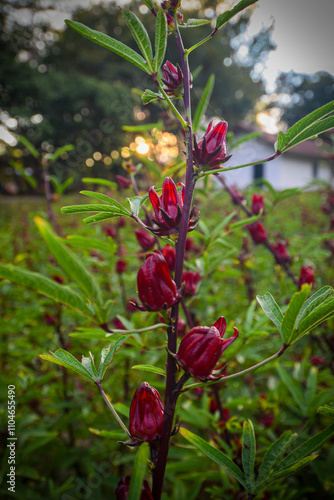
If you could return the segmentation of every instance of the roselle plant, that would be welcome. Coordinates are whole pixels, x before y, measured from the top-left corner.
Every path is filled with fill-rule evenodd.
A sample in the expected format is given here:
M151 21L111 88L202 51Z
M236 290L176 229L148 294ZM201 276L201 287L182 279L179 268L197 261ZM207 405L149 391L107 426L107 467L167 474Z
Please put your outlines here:
M116 493L117 498L147 498L160 499L163 491L165 472L172 440L182 438L219 466L246 491L249 499L256 497L274 482L300 470L317 458L313 453L334 435L334 424L300 443L290 431L283 433L265 453L256 478L254 471L257 445L253 423L249 420L244 421L241 448L241 461L233 460L224 451L221 434L210 442L188 430L176 417L178 399L199 390L212 391L223 418L224 414L219 391L234 378L247 375L282 356L297 341L334 315L334 289L326 285L309 297L311 276L305 272L284 313L270 293L257 296L258 303L281 335L281 347L277 352L245 369L231 373L224 356L245 336L243 325L231 335L225 317L231 318L223 303L219 305L221 317L214 322L205 325L188 306L186 297L196 294L198 282L206 282L206 275L190 275L185 266L187 242L200 220L200 206L194 206L194 193L200 179L205 181L211 175L270 161L301 142L334 127L334 102L328 103L301 120L285 133L279 132L274 155L248 164L228 166L227 162L231 160L226 141L227 123L210 121L203 133L199 132L206 96L200 103L192 120L191 89L194 84L189 65L189 55L205 43L214 43L214 35L234 16L257 1L243 0L217 17L215 27L208 36L189 48L184 47L181 30L209 24L208 20L193 19L183 20L181 1L165 1L159 6L148 0L145 2L156 20L154 57L150 37L140 19L131 11L123 10L124 17L141 54L121 42L74 21L67 21L68 25L80 34L125 59L151 77L157 91L145 90L142 97L144 105L158 100L173 113L181 128L185 144L186 168L184 183L176 184L171 177L166 177L159 187L152 185L143 197L136 186L135 172L117 179L119 186L125 189L133 188L135 196L127 199L128 204L100 192L82 191L83 195L96 199L98 203L63 207L62 213L94 213L83 220L88 224L126 218L137 223L136 238L144 251L149 251L137 272L137 288L140 304L135 297L129 303L145 314L160 315L160 322L136 328L113 328L112 315L113 305L94 277L41 216L35 216L35 224L53 256L69 278L75 282L76 287L63 286L37 273L14 266L0 266L0 276L34 289L74 310L95 326L94 330L83 327L82 332L90 338L107 340L111 345L102 349L98 367L92 354L83 357L81 362L63 348L49 354L41 354L42 358L72 370L94 384L122 429L120 439L124 446L124 453L130 453L127 447L134 447L136 454L132 476L120 478ZM153 335L155 330L167 332L166 366L137 365L132 368L165 377L164 394L143 380L136 390L131 403L128 428L123 421L119 412L104 390L104 381L109 365L116 371L118 351L126 355L126 347L144 331ZM264 212L263 199L259 195L253 200L251 213L244 223L255 244L267 243L278 260L288 260L284 243L270 246L264 226L259 220ZM164 61L167 41L176 39L180 62ZM296 389L294 393L304 417L308 415L309 407ZM179 312L182 307L187 321L186 333L178 344L178 335L183 327ZM116 270L120 278L126 270L126 262L119 252ZM280 377L291 387L289 375L280 368ZM305 399L310 402L314 383L312 371L310 377L310 393ZM150 473L152 477L151 488L144 478ZM243 198L233 193L234 200L243 203ZM165 346L165 338L161 333L161 348ZM322 414L332 415L333 411L327 408ZM259 283L257 290L263 294ZM225 432L226 441L231 437ZM227 497L223 490L220 497Z

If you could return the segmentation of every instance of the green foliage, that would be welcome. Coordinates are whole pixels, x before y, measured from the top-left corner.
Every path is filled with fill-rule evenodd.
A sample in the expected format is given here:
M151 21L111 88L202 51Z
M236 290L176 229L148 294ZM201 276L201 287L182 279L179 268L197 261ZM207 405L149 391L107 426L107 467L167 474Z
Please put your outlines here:
M243 10L253 4L257 2L259 0L242 0L230 10L226 11L218 16L216 22L216 29L218 30L221 28L236 15Z

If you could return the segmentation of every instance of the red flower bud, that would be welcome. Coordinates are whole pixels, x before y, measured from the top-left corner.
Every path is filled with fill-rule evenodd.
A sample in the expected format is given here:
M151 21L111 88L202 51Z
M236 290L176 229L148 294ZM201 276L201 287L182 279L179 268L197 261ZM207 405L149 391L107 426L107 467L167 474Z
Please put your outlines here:
M137 389L132 400L130 410L130 415L129 432L133 438L143 441L154 441L156 437L161 435L164 408L158 391L154 388L150 386L147 382L143 382Z
M120 228L125 226L126 224L126 219L124 217L120 217L117 222L117 226Z
M168 244L162 249L162 253L167 263L170 272L174 272L175 268L176 256L176 250Z
M135 235L137 239L138 243L139 243L143 250L147 251L152 249L155 243L155 239L154 236L149 234L146 230L142 228L139 228L135 230Z
M220 122L213 128L213 121L211 121L208 126L206 132L202 138L198 143L194 136L194 149L193 153L194 163L199 167L216 167L230 159L231 155L226 157L226 142L225 138L228 126L226 122Z
M265 229L261 222L255 222L246 226L245 226L249 231L253 241L255 244L259 244L263 243L268 240L267 239L267 234Z
M130 480L131 480L130 476L125 476L127 477L122 477L118 484L116 491L116 500L127 500L130 487ZM148 483L145 479L142 486L140 500L153 500L153 497Z
M116 230L114 226L110 224L108 225L102 227L102 228L106 235L114 239L116 236Z
M190 372L192 376L204 381L209 378L214 378L214 369L223 352L238 336L238 330L234 327L235 334L227 340L222 339L226 329L226 322L224 317L220 317L212 327L206 327L200 326L191 328L181 341L176 358L182 366L184 370Z
M52 278L53 280L59 284L63 284L64 283L64 279L60 276L58 275L54 275Z
M120 175L116 175L116 181L119 187L122 188L129 188L131 184L131 180L125 177Z
M177 234L181 218L182 210L184 201L185 187L182 183L179 184L181 187L179 194L174 181L168 177L163 181L162 194L160 198L152 186L149 190L149 196L155 215L153 222L157 224L159 228L153 231L159 235L166 235ZM189 221L188 231L195 229L198 221L198 217L197 219ZM190 216L190 218L193 214L194 208Z
M166 87L164 89L167 94L178 96L182 93L183 89L183 75L180 67L178 64L175 66L168 60L163 67L163 74L164 78L162 80ZM169 21L168 16L171 16L174 27L175 28L174 20L172 14L167 14L167 21Z
M157 252L152 254L148 254L145 261L139 269L137 277L137 282L139 298L148 310L155 311L162 309L166 309L177 303L180 297L177 291L176 285L171 277L166 260L161 253Z
M47 312L44 313L44 317L45 319L47 324L50 325L54 325L56 322L55 318Z
M191 296L195 294L197 290L197 287L198 283L202 280L201 276L198 272L192 271L187 271L182 273L182 282L185 282L185 295Z
M317 367L322 365L325 364L326 361L324 357L317 356L313 356L309 358L309 360L312 365Z
M312 267L310 266L302 266L300 274L299 283L300 288L302 285L306 283L312 285L314 282L315 277L314 276L314 272Z
M252 203L252 210L253 214L257 215L261 212L260 211L264 212L265 211L265 207L263 197L263 195L258 194L254 193Z
M126 328L125 326L119 318L115 317L112 321L113 325L115 328L116 329L122 330L126 330Z
M127 262L125 260L121 259L119 259L116 264L116 271L118 274L122 274L122 273L126 272L127 266Z
M274 253L276 259L278 263L287 262L287 263L291 261L292 260L286 248L287 244L286 241L279 241L276 245L272 244L271 247Z

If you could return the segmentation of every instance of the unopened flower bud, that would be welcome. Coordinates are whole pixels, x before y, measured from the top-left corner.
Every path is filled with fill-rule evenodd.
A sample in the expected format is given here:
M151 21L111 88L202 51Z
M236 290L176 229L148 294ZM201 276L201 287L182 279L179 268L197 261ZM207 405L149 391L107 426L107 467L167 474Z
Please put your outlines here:
M140 268L138 272L137 279L138 292L140 300L148 310L155 311L169 308L178 302L180 298L175 282L172 280L166 260L161 253L156 252L152 254L148 254L145 261Z
M226 322L224 317L220 317L211 327L206 327L200 326L191 328L181 341L176 358L185 371L189 372L192 376L201 380L205 380L214 376L214 369L223 352L238 336L238 330L234 327L235 334L228 339L223 340L223 336L226 330Z
M154 388L150 386L147 382L143 382L137 389L132 400L130 410L130 416L129 431L132 437L141 441L154 441L159 436L161 436L162 425L164 409L159 392Z
M123 259L119 259L116 264L116 271L118 274L122 274L122 273L126 272L127 266L127 262Z
M178 64L175 66L168 60L163 67L163 78L162 80L166 87L164 89L167 93L172 95L179 96L183 91L183 75L180 67ZM170 15L171 14L167 14L167 22ZM171 16L173 21L174 24L173 16ZM175 28L175 23L174 26Z
M292 260L287 250L287 245L286 241L281 240L283 241L279 241L276 245L272 244L271 247L274 253L276 260L279 264L283 262L289 263Z
M198 272L192 271L184 271L182 275L182 282L185 282L185 295L190 296L194 295L197 291L198 285L201 280L201 276Z
M261 211L263 212L265 211L265 207L263 197L264 196L256 193L254 193L252 201L252 210L253 214L258 215Z
M152 249L155 243L155 240L154 236L149 234L146 230L142 228L139 228L135 230L135 235L137 239L138 243L139 243L143 250L148 251Z
M255 244L259 244L263 243L268 240L267 239L267 234L265 229L261 222L255 222L246 226L245 226L248 230L251 236L253 241Z
M120 175L116 175L116 181L119 187L124 189L129 188L131 184L131 180L125 177Z
M204 167L216 167L227 161L231 156L226 156L226 144L227 122L222 121L213 127L213 120L209 124L205 133L201 140L198 142L194 136L194 147L193 154L194 162L199 168Z
M302 266L299 279L299 285L300 287L304 284L306 283L312 285L314 282L314 272L312 267L310 266Z
M176 252L175 248L174 248L168 244L162 249L162 253L167 263L170 272L174 272L175 268L176 258Z
M129 491L130 489L130 482L131 480L130 476L125 476L127 477L122 477L118 484L116 491L116 500L127 500ZM153 497L148 483L145 479L142 486L140 500L153 500Z

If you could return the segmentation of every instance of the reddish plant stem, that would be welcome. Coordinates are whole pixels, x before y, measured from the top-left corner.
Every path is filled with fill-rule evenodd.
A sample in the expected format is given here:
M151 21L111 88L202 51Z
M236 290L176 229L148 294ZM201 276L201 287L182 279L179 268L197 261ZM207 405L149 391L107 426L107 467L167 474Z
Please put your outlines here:
M278 259L268 240L263 243L262 244L271 252L274 257L275 261L284 269L286 273L291 279L297 288L300 289L298 280L295 276L290 267L288 263L283 260ZM234 196L232 191L228 185L223 177L217 176L217 177L226 190L230 195L234 202L250 217L254 215L251 210L249 210L245 204L236 197Z
M178 47L181 58L181 65L183 74L184 88L184 93L183 97L187 126L185 133L185 140L187 152L187 164L185 184L185 195L176 250L175 281L178 288L180 288L182 283L182 275L185 252L185 247L192 202L196 179L193 167L192 138L191 113L190 90L190 75L187 57L184 48L177 24L177 20L175 15L175 34ZM152 492L154 500L160 500L162 491L170 439L172 431L176 404L179 393L176 389L176 365L173 357L168 353L166 370L167 374L164 407L164 416L162 432L159 451L156 465L153 476L153 483ZM170 325L167 331L168 337L168 350L173 353L176 353L177 343L177 329L179 310L179 302L171 309L171 316Z

